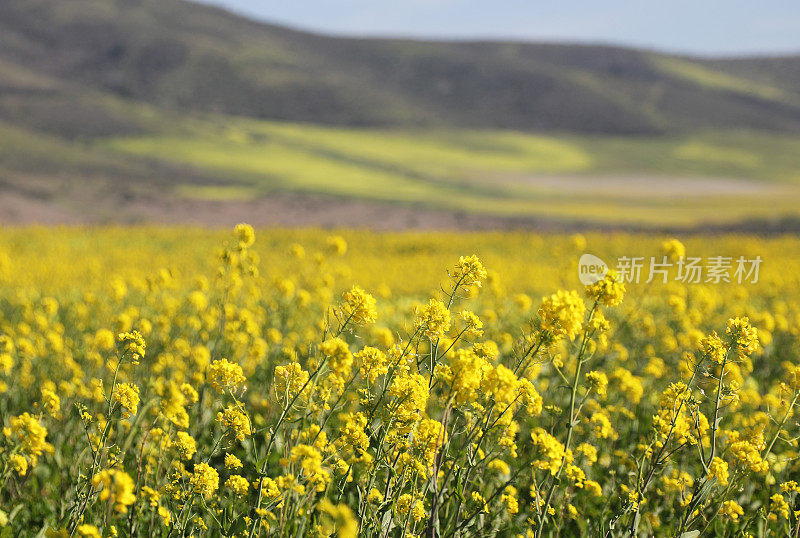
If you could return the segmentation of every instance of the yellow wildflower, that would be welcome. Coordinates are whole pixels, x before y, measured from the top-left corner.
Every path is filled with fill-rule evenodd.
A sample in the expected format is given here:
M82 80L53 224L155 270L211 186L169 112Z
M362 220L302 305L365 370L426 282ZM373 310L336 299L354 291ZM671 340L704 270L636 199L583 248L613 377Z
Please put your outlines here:
M113 505L114 510L120 513L127 513L128 507L134 503L136 499L134 492L134 483L132 478L125 471L114 469L105 469L96 474L92 479L92 486L100 488L100 501L106 501Z
M195 491L206 497L211 496L219 488L219 476L217 471L212 467L205 463L201 463L195 466L194 471L190 478L190 482L194 490Z

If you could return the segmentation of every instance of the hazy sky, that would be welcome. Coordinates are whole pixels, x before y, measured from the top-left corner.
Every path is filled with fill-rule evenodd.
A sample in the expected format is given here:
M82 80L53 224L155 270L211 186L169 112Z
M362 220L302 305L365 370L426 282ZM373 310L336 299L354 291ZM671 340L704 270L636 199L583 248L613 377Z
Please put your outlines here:
M383 35L437 38L489 38L560 41L599 42L640 46L662 50L703 54L722 54L800 52L800 0L203 0L264 20L327 33L351 35Z

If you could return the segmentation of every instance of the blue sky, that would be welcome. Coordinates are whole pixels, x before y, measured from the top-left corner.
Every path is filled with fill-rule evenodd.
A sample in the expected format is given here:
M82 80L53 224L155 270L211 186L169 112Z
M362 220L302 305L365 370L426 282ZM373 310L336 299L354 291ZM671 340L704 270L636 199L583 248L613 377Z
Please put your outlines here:
M604 43L630 45L669 51L698 54L725 55L800 52L800 0L203 0L259 19L327 33L346 35L383 35L431 38L487 38Z

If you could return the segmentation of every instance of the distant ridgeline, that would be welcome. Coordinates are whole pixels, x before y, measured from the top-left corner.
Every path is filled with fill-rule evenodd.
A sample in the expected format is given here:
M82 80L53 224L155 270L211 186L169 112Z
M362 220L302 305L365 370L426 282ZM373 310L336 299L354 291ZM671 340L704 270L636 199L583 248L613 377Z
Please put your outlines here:
M118 105L114 99L146 102L167 110L213 112L269 119L343 125L382 126L417 125L614 134L652 134L714 129L749 129L783 132L800 132L800 57L713 60L682 57L614 47L492 42L429 42L405 40L332 38L259 23L210 7L180 0L3 0L0 4L0 120L61 134L92 136L149 130L146 120Z

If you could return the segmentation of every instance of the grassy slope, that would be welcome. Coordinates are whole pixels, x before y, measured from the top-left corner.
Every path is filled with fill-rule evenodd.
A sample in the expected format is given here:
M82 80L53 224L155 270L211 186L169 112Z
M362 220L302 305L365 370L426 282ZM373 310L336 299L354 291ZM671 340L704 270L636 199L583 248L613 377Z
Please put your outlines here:
M545 216L557 218L657 224L683 224L799 214L800 138L760 133L736 133L637 138L566 135L540 135L494 130L340 128L216 116L197 119L111 99L93 101L106 118L114 114L136 133L73 140L0 121L0 182L40 199L91 210L95 196L112 196L119 203L138 193L167 191L185 197L224 200L247 199L274 191L312 192L404 203L408 205L510 216ZM749 181L746 192L693 192L691 182L685 191L650 194L639 185L607 179L642 176L662 179L661 184L688 177L702 185L707 177L736 178Z
M402 202L450 209L519 216L533 215L651 223L683 223L795 214L800 195L800 139L772 135L739 133L698 135L663 138L643 138L533 135L507 131L393 130L342 128L224 118L190 122L164 136L108 138L98 144L102 149L210 170L227 181L214 185L178 184L177 191L188 196L218 198L247 198L278 190L295 190ZM676 178L690 178L689 191L665 189L657 184ZM629 182L643 177L659 191L650 195L645 186ZM708 178L723 178L736 181L709 182ZM694 195L690 188L696 184L702 194Z

